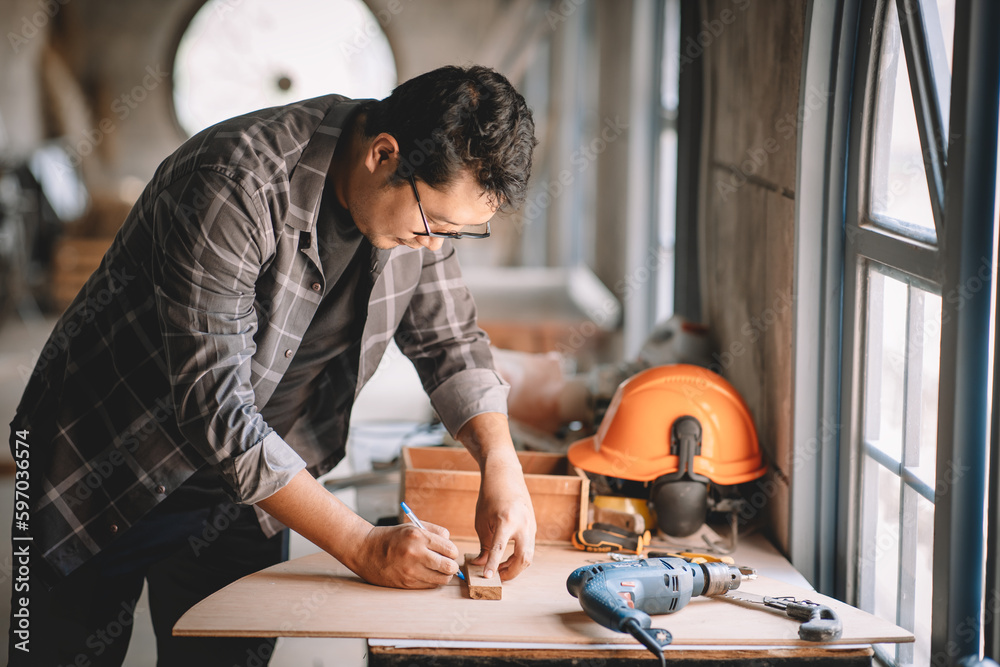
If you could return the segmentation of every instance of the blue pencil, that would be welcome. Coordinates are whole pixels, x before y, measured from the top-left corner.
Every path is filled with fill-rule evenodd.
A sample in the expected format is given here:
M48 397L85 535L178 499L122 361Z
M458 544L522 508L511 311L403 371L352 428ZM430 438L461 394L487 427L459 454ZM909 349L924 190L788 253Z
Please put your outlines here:
M400 505L404 513L411 522L420 529L426 532L430 533L408 506L407 506L405 502L400 502ZM465 577L460 569L456 574L460 579L464 581Z

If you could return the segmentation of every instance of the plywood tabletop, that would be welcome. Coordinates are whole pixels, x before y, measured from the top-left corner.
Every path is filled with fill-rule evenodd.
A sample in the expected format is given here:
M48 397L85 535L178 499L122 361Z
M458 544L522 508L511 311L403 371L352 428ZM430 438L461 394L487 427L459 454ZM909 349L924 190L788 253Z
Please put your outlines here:
M588 554L569 547L539 546L532 566L516 579L505 582L502 601L470 600L456 577L450 584L433 590L398 590L367 584L326 553L318 553L283 563L240 579L193 607L175 624L175 636L267 636L340 637L575 644L635 643L630 636L612 632L592 621L566 589L565 581L573 569L598 560L600 554ZM723 600L698 597L677 613L654 617L654 625L671 630L675 645L818 646L798 639L797 622L769 609L749 608ZM794 584L767 577L744 583L741 589L765 595L805 597L834 607L843 620L844 632L837 644L863 644L913 641L912 634L888 622ZM473 552L479 545L456 541L460 551Z

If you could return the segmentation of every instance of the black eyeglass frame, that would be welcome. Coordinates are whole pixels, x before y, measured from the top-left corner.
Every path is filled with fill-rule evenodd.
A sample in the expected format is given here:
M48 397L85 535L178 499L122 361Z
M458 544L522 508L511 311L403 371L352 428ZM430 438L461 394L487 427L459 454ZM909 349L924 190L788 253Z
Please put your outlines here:
M425 228L426 232L415 232L415 235L439 238L460 239L464 238L471 239L484 239L491 235L490 223L487 220L485 233L457 232L431 232L428 221L422 207L421 201L416 187L414 177L410 174L409 178Z

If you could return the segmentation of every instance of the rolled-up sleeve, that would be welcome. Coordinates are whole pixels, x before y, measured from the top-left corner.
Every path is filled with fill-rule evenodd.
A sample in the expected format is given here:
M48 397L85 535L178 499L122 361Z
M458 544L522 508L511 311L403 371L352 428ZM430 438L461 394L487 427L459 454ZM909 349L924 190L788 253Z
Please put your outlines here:
M240 496L239 501L245 504L254 504L270 496L290 482L292 477L307 466L304 461L276 432L271 431L264 439L245 452L232 458L234 480Z
M459 372L440 385L430 396L433 407L440 417L442 422L451 434L457 434L468 420L477 415L490 412L507 414L507 400L510 386L494 371L478 368Z
M265 231L250 197L241 186L227 176L214 170L197 170L178 179L161 192L154 207L152 273L174 409L179 430L209 464L217 464L236 501L251 505L283 487L305 464L295 451L267 425L257 410L251 379L251 360L256 348L254 337L258 324L254 305L255 285L262 266Z
M419 283L413 294L395 337L398 346L413 362L434 408L450 433L455 436L465 423L474 416L488 412L507 414L508 385L495 370L488 337L476 322L476 309L472 296L463 281L457 257L450 241L445 241L441 249L435 252L423 250L424 260Z

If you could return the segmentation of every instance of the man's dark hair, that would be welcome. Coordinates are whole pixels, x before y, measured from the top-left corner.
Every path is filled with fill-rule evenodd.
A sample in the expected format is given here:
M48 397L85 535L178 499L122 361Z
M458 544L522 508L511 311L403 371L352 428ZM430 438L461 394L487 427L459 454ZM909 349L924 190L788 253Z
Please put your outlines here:
M491 69L480 66L467 67L445 66L401 83L386 99L371 103L366 109L365 134L371 138L383 132L393 135L400 147L401 160L394 178L404 182L412 175L435 187L453 182L462 170L469 168L492 204L508 210L518 208L523 202L531 167L533 147L537 144L531 112L524 99L504 76Z

